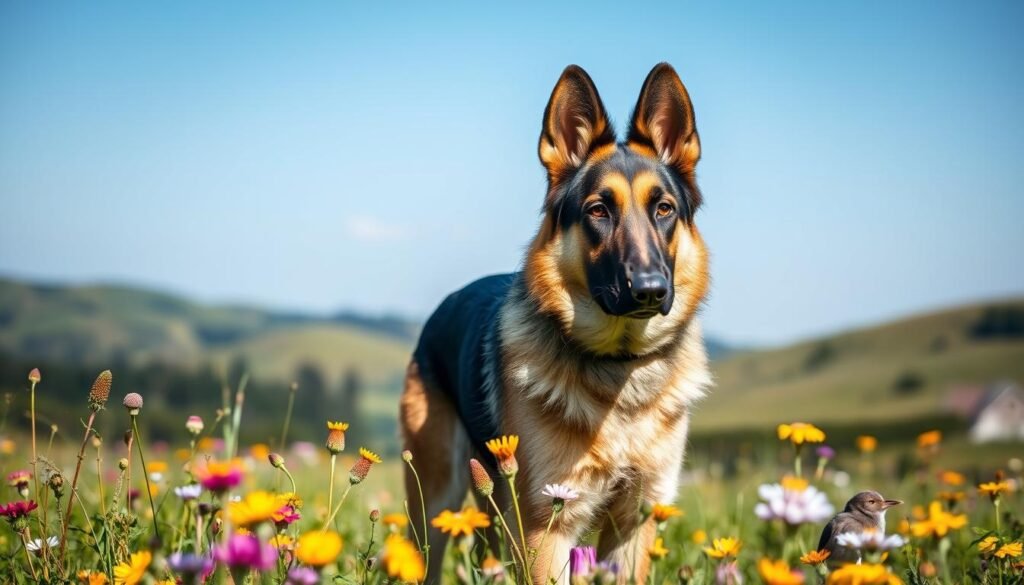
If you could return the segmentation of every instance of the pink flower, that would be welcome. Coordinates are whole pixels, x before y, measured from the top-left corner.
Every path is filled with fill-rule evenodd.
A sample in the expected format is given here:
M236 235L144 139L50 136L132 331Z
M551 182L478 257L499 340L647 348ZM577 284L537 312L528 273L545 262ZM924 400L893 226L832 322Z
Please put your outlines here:
M255 536L249 535L235 534L230 537L227 542L215 551L215 559L233 569L244 569L267 570L273 568L277 559L277 552L272 545L261 543Z

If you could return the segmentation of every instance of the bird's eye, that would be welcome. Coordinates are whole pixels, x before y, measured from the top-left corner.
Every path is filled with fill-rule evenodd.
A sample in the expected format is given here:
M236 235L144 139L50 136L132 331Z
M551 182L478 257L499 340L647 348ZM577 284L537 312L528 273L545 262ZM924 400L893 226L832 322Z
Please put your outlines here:
M590 217L598 219L604 219L609 217L609 211L607 207L602 203L595 203L587 208L586 212Z
M674 207L670 204L666 202L662 202L658 204L656 212L658 217L663 218L668 216L674 212Z

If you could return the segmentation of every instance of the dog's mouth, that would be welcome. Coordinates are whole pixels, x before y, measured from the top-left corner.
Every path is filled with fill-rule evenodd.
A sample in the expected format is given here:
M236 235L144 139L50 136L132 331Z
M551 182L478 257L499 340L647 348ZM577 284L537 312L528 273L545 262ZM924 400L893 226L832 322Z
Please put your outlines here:
M639 310L633 311L624 315L625 317L635 319L648 319L653 317L659 314L659 311L654 309L643 309Z

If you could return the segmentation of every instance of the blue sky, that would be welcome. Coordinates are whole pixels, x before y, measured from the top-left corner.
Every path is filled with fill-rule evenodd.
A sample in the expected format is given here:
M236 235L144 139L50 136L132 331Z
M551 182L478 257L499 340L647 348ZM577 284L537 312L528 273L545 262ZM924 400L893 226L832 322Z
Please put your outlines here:
M545 180L535 152L541 112L563 66L577 62L590 72L620 129L651 66L663 60L674 64L692 94L704 150L698 174L707 201L697 220L712 251L713 288L705 312L705 328L730 341L774 344L953 303L1023 293L1024 75L1024 4L928 2L701 3L486 6L482 3L86 3L3 2L0 12L0 274L73 282L120 281L165 288L206 301L251 303L316 311L346 307L424 317L447 292L482 274L515 270L538 221Z

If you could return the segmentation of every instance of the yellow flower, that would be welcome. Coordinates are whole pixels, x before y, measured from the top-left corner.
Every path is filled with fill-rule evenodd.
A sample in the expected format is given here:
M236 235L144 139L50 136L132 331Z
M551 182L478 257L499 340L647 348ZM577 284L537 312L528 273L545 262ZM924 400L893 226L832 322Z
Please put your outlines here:
M101 572L88 570L80 570L76 575L79 582L85 585L108 585L109 581L107 575Z
M514 475L518 472L518 465L515 454L519 441L518 435L504 435L499 438L493 439L485 443L487 448L497 459L500 471L507 477Z
M470 536L476 528L484 528L490 526L490 521L487 515L471 506L467 506L460 512L453 513L449 510L445 510L431 521L433 527L439 528L443 532L455 536L463 535Z
M979 491L984 495L988 496L994 500L1000 496L1001 494L1009 492L1011 489L1009 482L1003 481L996 482L990 482L984 483L978 486Z
M941 500L947 503L947 505L951 507L955 504L965 499L967 495L962 491L939 491L936 496Z
M257 443L250 446L249 451L250 456L255 460L260 461L266 461L270 453L270 447L263 443Z
M712 547L706 547L703 549L706 554L713 558L720 559L730 557L735 557L738 553L741 547L741 543L737 538L729 537L717 538L712 541Z
M782 478L781 484L784 490L792 492L803 492L807 488L809 484L807 480L793 476L787 475Z
M351 484L357 484L363 481L367 476L373 464L379 464L382 460L378 455L362 447L359 449L360 457L350 470L350 475L349 479Z
M959 486L965 483L966 479L964 475L952 470L947 470L940 473L939 478L942 483L951 486Z
M803 583L805 579L803 573L791 569L784 560L774 561L764 558L758 562L758 570L766 585L799 585Z
M339 422L335 422L327 421L328 435L325 445L329 452L334 456L344 450L345 446L345 432L349 427L349 423Z
M956 515L944 510L938 501L933 501L929 506L927 518L917 521L911 523L911 531L915 537L919 537L934 536L938 538L944 537L951 530L955 530L961 528L967 524L967 515Z
M810 551L800 557L800 561L805 564L814 566L819 565L827 560L831 555L831 551L824 549L820 550Z
M120 563L114 567L114 581L115 585L135 585L141 582L152 559L152 554L148 551L140 551L142 552L133 553L128 561Z
M332 531L315 530L304 534L300 537L295 550L295 556L301 563L317 568L322 567L334 561L341 552L343 543L340 535Z
M277 495L264 491L255 491L248 494L241 501L229 503L228 508L229 517L232 523L238 526L248 526L273 519L275 514L281 507L280 499Z
M652 512L651 513L656 522L664 522L671 518L680 516L684 513L674 505L655 503L652 508Z
M995 536L988 536L978 543L978 548L981 553L989 553L994 551L999 543L999 539Z
M279 506L290 506L297 510L302 508L304 502L298 495L293 492L282 492L277 495Z
M154 473L165 473L168 468L168 464L164 461L157 460L149 462L146 467L147 472L151 474Z
M405 528L408 523L408 517L403 513L389 513L382 516L381 521L383 524L389 527L400 530Z
M1000 559L1008 557L1015 558L1021 556L1024 551L1024 543L1020 542L1016 542L1003 545L993 554Z
M874 436L866 435L857 436L856 442L857 448L863 453L870 453L875 451L877 447L877 440Z
M917 439L917 444L919 448L923 449L931 447L936 447L941 443L942 437L941 431L935 430L931 430L920 434Z
M825 433L821 430L809 423L796 422L789 424L780 424L777 429L778 438L781 440L788 440L794 445L798 446L807 443L819 443L825 441Z
M666 557L670 551L664 547L663 538L658 537L655 541L651 549L648 550L649 554L652 559L662 559Z
M885 566L878 564L848 564L828 574L827 585L902 585L902 581L894 575L888 572Z
M423 580L425 575L425 566L422 556L417 548L403 536L396 534L392 534L386 538L381 555L381 559L386 573L393 579L408 583L415 583Z
M701 529L697 529L692 532L690 539L694 544L700 545L707 541L707 535L705 531Z
M286 549L292 545L294 541L291 537L286 534L276 534L268 540L269 544L279 549Z

